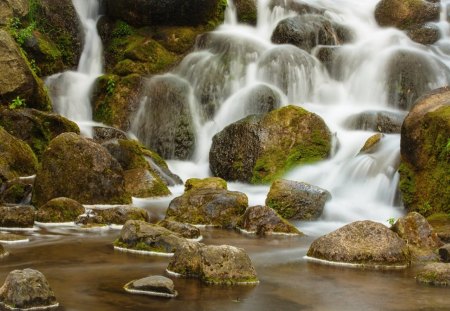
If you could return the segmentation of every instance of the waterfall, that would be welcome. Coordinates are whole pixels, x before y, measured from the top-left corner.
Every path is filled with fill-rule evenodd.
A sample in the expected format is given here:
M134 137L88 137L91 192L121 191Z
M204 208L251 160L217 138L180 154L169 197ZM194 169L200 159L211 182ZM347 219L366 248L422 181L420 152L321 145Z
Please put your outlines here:
M87 136L92 136L92 120L91 95L93 86L97 78L102 74L103 68L102 42L97 31L97 22L99 18L99 0L72 0L82 25L84 36L84 44L77 71L68 71L50 76L46 80L46 84L49 90L54 108L58 113L76 122L80 127L81 132Z

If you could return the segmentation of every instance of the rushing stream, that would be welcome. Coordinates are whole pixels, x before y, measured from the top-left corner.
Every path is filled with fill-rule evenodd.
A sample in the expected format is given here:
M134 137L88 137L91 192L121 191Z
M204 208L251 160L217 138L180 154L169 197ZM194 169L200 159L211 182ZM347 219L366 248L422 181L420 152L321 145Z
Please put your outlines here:
M12 269L30 267L38 269L46 275L62 306L60 310L385 310L447 310L449 301L445 289L425 288L415 284L413 270L384 272L355 270L307 263L303 258L313 239L352 221L368 219L386 223L389 218L402 216L403 211L397 194L400 134L386 134L377 150L369 154L359 154L361 148L374 131L352 130L348 125L349 118L363 112L387 112L404 118L407 108L389 102L387 71L392 58L397 52L413 53L425 58L431 65L433 77L427 86L431 89L448 84L450 60L450 29L445 8L448 0L443 1L442 19L438 24L443 38L429 47L414 43L400 30L379 28L373 16L377 0L303 0L315 8L326 9L326 17L350 27L354 40L338 49L339 64L327 69L314 55L314 50L309 54L291 46L271 44L271 33L279 21L296 14L279 6L270 9L269 0L258 0L258 24L254 26L238 24L232 2L227 9L225 23L199 43L196 49L190 54L169 74L150 78L150 84L159 79L175 79L185 88L194 122L196 137L195 151L190 161L169 160L170 169L183 179L210 176L208 156L213 136L229 124L257 111L252 105L252 92L258 88L270 91L279 107L294 103L324 118L334 137L334 152L329 160L291 170L284 178L315 184L330 191L333 199L326 204L323 216L318 221L295 223L308 237L247 237L231 231L202 229L206 244L228 244L245 248L254 262L261 284L255 287L226 287L201 285L197 280L174 279L180 297L170 300L127 295L121 287L134 278L164 273L168 259L141 256L114 252L111 243L117 236L118 231L84 232L74 227L38 227L37 231L29 232L31 243L9 246L12 255L2 261L0 280ZM90 97L95 79L102 74L102 45L96 28L99 12L99 0L73 0L83 26L85 38L83 51L77 71L64 72L46 79L56 111L78 123L84 134L90 136L92 119ZM182 192L182 187L172 187L173 197L154 200L135 199L133 203L148 210L154 219L161 219L170 200ZM250 205L263 204L270 186L254 186L238 183L229 183L229 189L246 192ZM133 122L132 133L145 142L146 133L139 130L151 123L144 117L152 99L147 93ZM201 102L206 96L211 105L207 107ZM225 66L222 61L226 55L230 59Z

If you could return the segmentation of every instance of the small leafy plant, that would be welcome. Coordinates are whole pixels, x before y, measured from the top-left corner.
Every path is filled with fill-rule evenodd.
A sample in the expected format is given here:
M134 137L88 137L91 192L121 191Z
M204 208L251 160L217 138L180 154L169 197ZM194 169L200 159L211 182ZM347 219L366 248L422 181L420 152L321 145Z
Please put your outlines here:
M112 95L114 92L116 87L116 83L114 79L110 77L107 81L107 83L106 90L108 95Z
M387 222L392 226L395 224L396 220L394 217L392 217L388 219Z
M9 106L9 110L10 109L14 110L12 109L24 108L25 106L25 99L23 99L18 96L14 99L13 99Z

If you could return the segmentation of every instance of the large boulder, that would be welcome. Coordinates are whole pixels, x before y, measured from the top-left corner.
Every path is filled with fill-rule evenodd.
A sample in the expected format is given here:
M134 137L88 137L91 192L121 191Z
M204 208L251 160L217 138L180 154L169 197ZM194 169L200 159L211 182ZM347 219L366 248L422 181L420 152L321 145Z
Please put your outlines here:
M28 143L38 158L42 157L42 154L52 139L65 132L73 132L78 134L81 133L77 124L55 113L49 113L33 109L15 109L13 110L0 107L0 125L12 135Z
M416 211L425 216L441 212L450 213L450 174L447 174L450 170L450 89L446 87L434 91L419 99L405 120L402 127L401 144L400 187L404 204L408 211Z
M116 247L133 251L137 251L152 252L162 254L173 254L186 240L177 234L165 228L142 221L138 220L130 220L125 223L118 238L114 243Z
M409 263L409 258L407 244L398 235L382 224L370 221L357 221L319 238L312 243L308 251L307 256L317 261L332 264L346 264L355 265L364 268L405 268Z
M322 215L323 209L327 200L331 199L331 195L328 191L316 186L314 186L306 183L280 179L273 182L266 199L266 205L274 209L283 217L287 219L306 220L314 220L318 218Z
M0 26L7 26L13 18L22 18L26 16L29 12L29 0L4 0L0 2Z
M422 284L436 286L442 286L446 287L450 286L450 263L431 263L427 265L417 274L416 279L417 282Z
M33 227L35 218L35 210L33 206L27 205L22 205L4 204L0 206L0 227L17 228L29 228Z
M329 129L320 117L299 107L288 106L263 115L253 115L232 124L214 136L210 153L210 168L214 175L229 180L236 180L255 183L264 183L272 181L294 166L306 163L310 163L324 159L328 156L331 146L331 135Z
M274 234L294 234L298 235L302 233L287 221L280 216L275 210L269 207L265 206L253 206L248 208L242 217L238 226L239 228L244 230L249 233L256 233L257 235Z
M17 105L21 104L31 108L35 108L43 110L50 110L51 107L50 100L45 90L42 82L34 73L20 51L14 40L7 31L0 29L0 71L3 75L0 75L0 96L2 105L12 104L15 99Z
M55 297L54 293L44 275L40 271L29 269L22 270L15 270L9 273L3 285L0 289L0 304L7 309L12 310L47 310L58 307L58 303Z
M203 282L211 284L225 284L229 285L238 284L254 284L258 283L256 272L249 257L244 250L231 246L226 245L218 246L208 246L198 243L189 243L178 249L168 266L167 270L185 277L195 277L200 278Z
M381 0L377 5L375 11L375 19L380 26L389 27L396 27L400 29L406 29L416 25L431 21L438 21L440 12L440 4L422 0Z
M59 197L65 197L73 199L83 204L126 204L131 203L131 195L125 191L125 184L122 167L108 152L104 147L74 133L64 133L53 139L42 157L41 166L37 173L32 201L35 206L40 207L51 199Z
M271 39L273 43L280 44L292 44L308 52L318 45L339 45L351 41L352 36L349 30L344 26L335 22L324 16L316 14L306 14L287 18L279 22L272 34Z
M77 217L85 212L85 208L78 202L74 200L67 198L60 197L62 198L55 198L47 202L47 203L40 207L36 214L36 221L40 222L49 223L53 223L74 222L77 218Z

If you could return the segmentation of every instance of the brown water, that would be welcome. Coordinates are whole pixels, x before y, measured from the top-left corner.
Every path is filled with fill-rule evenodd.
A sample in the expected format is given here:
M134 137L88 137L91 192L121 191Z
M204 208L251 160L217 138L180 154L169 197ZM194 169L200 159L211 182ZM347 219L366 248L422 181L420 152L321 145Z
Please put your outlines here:
M77 231L61 231L56 234L45 231L32 234L30 243L10 246L5 246L12 254L1 260L0 273L0 283L12 269L36 268L45 274L61 305L58 310L202 310L396 310L450 310L450 297L448 289L427 287L415 283L413 269L402 271L369 271L307 263L303 258L313 238L309 237L276 237L262 238L250 237L231 231L216 229L203 229L205 244L231 244L246 249L253 261L260 279L260 284L256 286L206 286L194 279L173 279L180 296L174 299L158 298L128 294L121 287L129 281L151 275L163 275L169 258L137 255L114 251L111 243L120 232L113 230L101 233L81 233Z

